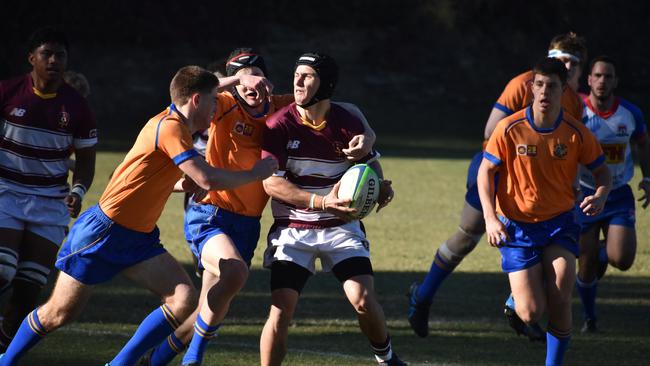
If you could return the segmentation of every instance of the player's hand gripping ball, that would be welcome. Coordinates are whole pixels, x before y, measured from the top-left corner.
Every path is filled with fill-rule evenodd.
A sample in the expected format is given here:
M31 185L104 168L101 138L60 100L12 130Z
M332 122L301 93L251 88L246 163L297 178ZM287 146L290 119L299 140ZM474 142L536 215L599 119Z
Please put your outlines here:
M353 218L361 219L371 213L378 199L380 190L380 180L376 172L366 164L357 164L347 170L342 177L340 181L340 186L338 192L338 199L348 199L352 200L349 207L358 210L354 213L350 214Z

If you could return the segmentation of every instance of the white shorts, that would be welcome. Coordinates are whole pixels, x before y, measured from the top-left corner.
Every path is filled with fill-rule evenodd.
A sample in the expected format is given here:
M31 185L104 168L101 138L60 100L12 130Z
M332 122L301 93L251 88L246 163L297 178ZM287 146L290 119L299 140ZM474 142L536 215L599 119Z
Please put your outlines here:
M338 263L349 258L358 257L364 257L369 258L369 243L361 229L359 221L354 221L337 227L318 229L303 229L280 227L268 235L268 245L264 257L264 266L269 268L273 262L278 260L289 261L299 265L315 274L315 258L320 258L322 270L327 273Z
M52 242L60 246L66 234L70 218L68 210L62 198L53 198L24 194L6 190L0 190L0 228L4 228L31 232Z

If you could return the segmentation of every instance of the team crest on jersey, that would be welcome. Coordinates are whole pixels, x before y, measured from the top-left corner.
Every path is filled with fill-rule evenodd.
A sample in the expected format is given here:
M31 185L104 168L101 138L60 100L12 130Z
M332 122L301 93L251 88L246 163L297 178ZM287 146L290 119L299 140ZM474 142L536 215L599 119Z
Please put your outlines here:
M346 147L345 146L342 142L338 141L334 141L332 145L337 156L343 156L344 154L342 150Z
M59 123L59 128L61 129L65 129L68 125L70 120L70 116L68 112L65 110L65 106L62 106L60 114Z
M625 137L628 136L627 126L623 124L618 125L617 136L621 137Z
M554 157L561 159L565 158L568 152L568 149L566 145L562 143L559 143L554 147L553 152Z
M538 146L534 145L518 144L516 150L517 148L517 153L518 155L527 156L536 156L537 154L537 147Z
M252 136L254 131L254 126L243 122L237 121L234 126L233 131L234 132L241 135L248 136Z

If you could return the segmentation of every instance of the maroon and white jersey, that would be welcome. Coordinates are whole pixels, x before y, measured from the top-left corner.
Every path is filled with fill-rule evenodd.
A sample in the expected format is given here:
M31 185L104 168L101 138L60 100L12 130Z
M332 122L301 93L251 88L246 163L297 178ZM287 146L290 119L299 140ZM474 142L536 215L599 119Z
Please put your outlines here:
M65 197L69 190L67 161L74 150L93 146L97 143L96 121L85 99L69 85L63 83L56 93L44 94L35 89L30 73L22 76L0 82L0 190L6 189L22 193L51 197Z
M267 120L263 138L262 157L271 156L278 160L279 168L275 175L284 177L301 189L321 195L326 195L353 163L347 160L342 151L353 137L364 132L364 127L360 120L341 105L333 103L322 128L304 124L295 106L295 102L278 111ZM305 228L310 229L332 227L346 223L330 213L303 207L297 207L273 198L271 205L276 224L284 227ZM366 162L374 159L377 155L374 151L359 162Z

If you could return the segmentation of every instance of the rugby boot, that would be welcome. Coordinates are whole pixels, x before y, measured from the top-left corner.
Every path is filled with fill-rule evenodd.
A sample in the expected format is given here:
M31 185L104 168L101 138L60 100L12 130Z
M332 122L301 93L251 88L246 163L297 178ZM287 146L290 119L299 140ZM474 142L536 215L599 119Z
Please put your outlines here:
M418 285L415 281L410 287L407 296L409 300L409 305L407 318L410 325L416 335L423 338L428 336L429 330L428 323L430 308L431 304L418 301L417 296Z

